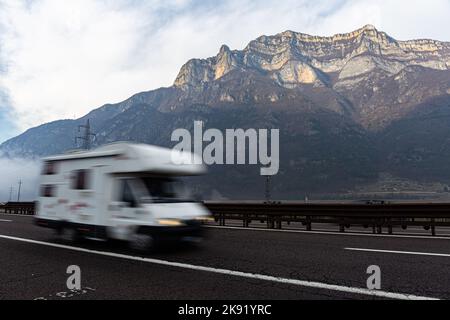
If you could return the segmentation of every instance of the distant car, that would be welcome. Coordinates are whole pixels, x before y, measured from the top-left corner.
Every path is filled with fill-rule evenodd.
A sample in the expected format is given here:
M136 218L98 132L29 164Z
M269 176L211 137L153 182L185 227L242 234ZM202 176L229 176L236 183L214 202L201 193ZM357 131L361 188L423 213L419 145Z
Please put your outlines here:
M99 239L115 239L128 241L134 249L146 250L165 240L198 241L202 239L203 231L202 222L210 219L210 213L203 205L182 197L178 177L200 175L206 172L206 168L197 161L187 164L174 164L172 150L141 144L120 143L108 145L92 151L77 152L46 158L41 178L41 188L35 223L40 226L55 229L62 239L73 241L81 237ZM179 157L195 159L195 155L179 153Z

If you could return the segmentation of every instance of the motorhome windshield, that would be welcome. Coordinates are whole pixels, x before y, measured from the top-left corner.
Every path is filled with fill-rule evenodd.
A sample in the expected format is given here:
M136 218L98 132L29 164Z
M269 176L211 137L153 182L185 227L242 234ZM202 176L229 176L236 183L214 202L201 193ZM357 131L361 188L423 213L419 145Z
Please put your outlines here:
M153 202L176 202L181 201L186 199L182 199L184 191L183 184L181 181L171 178L149 177L145 177L147 178L142 178L142 180L147 189L149 194L151 197Z

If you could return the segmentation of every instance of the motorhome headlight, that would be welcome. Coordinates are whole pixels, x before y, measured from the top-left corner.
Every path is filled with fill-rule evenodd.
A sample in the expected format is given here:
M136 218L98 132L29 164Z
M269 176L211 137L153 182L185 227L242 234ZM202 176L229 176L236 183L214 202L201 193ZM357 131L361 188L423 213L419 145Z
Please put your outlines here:
M162 226L176 227L177 226L184 226L185 224L184 222L178 219L161 219L157 220L157 223Z
M215 222L215 221L214 217L210 216L201 216L194 219L197 221L204 222L206 223L209 222Z

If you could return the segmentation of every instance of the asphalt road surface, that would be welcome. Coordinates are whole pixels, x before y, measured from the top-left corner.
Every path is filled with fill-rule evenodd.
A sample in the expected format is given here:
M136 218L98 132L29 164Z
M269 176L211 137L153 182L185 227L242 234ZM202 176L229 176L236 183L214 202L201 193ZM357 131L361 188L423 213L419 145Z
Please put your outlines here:
M51 231L33 226L31 217L0 215L0 299L155 299L159 300L186 299L191 300L206 299L247 300L290 299L294 300L327 299L450 299L450 238L421 235L382 236L367 234L344 234L320 232L250 230L212 227L208 228L209 238L199 246L170 249L157 253L140 256L121 243L86 242L74 244L63 243L54 239ZM73 264L81 268L82 291L67 290L67 268ZM367 290L368 266L379 266L381 270L381 290Z

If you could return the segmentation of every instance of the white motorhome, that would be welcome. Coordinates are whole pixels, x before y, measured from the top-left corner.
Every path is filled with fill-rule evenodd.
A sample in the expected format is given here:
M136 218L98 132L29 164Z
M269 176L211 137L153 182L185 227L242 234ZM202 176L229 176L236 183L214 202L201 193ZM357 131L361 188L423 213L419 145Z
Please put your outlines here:
M40 226L55 229L61 238L73 241L81 237L103 240L115 239L128 241L135 249L145 249L153 247L155 243L169 239L188 241L201 240L203 232L202 222L210 219L210 214L204 206L188 199L184 199L182 193L183 187L178 177L202 175L206 170L204 166L195 164L201 162L191 153L178 152L158 147L140 144L116 143L90 151L79 151L43 159L44 163L41 179L40 192L35 223Z

